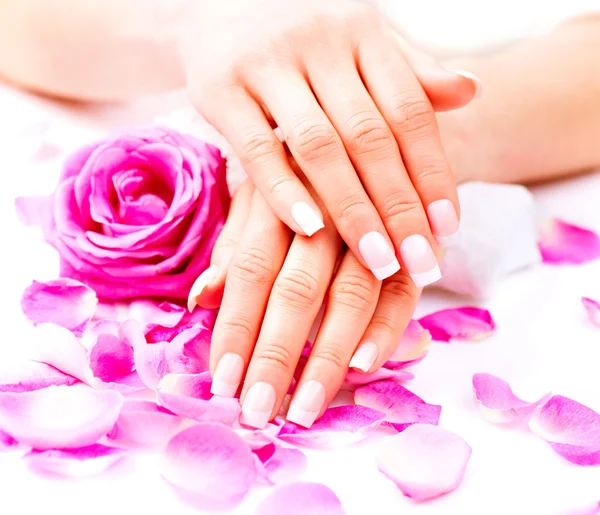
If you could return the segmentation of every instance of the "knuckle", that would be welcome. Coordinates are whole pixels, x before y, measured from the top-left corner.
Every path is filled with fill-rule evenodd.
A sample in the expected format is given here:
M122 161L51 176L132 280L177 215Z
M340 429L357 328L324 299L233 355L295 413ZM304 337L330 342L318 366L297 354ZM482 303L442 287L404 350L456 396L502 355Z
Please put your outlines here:
M275 273L274 268L274 263L272 258L268 252L257 247L250 247L240 252L230 271L236 278L246 281L256 283L261 283L268 282L273 278Z
M368 207L365 199L361 196L354 194L348 194L339 201L337 207L337 218L343 223L350 224L362 216L367 216Z
M355 311L363 312L373 305L376 298L377 290L367 276L356 273L354 274L347 274L341 277L334 282L330 290L330 302L332 306L340 308L341 307Z
M292 177L284 174L274 174L268 179L267 183L267 187L269 195L274 196L281 196L284 191L288 188L293 185L294 181Z
M338 137L333 127L327 124L317 124L305 121L296 125L291 132L291 139L290 144L296 151L301 158L307 161L314 161L331 155L337 152L339 147Z
M241 157L244 162L251 163L259 163L263 162L270 157L279 152L280 148L279 142L274 135L256 131L249 131L242 136L240 145L241 147Z
M227 250L235 249L240 241L241 235L237 232L233 231L225 226L220 233L217 245L215 245L215 250L217 248Z
M416 303L418 290L414 283L407 274L397 274L383 282L382 291L387 295L392 296L395 305L407 305L407 300Z
M344 355L343 350L333 343L322 343L319 345L315 345L311 353L311 360L317 360L325 362L331 370L332 367L337 372L342 372L346 370L347 366L347 360L342 356Z
M237 315L225 318L220 324L220 328L223 333L228 335L228 337L232 337L247 340L245 339L253 338L254 334L254 330L253 325L250 320L241 315L237 314Z
M448 181L449 175L446 166L441 163L432 163L421 166L417 174L417 180L422 184L442 184Z
M292 268L281 273L277 279L274 286L273 293L280 299L296 305L307 306L311 306L318 302L320 298L320 293L319 282L317 278L313 273L301 268Z
M402 133L422 136L433 132L435 128L435 119L432 107L427 100L423 99L408 98L397 98L391 103L390 116L391 124Z
M259 364L268 368L273 368L283 370L287 372L292 372L294 368L291 352L284 346L279 344L271 343L265 345L260 351L256 357Z
M388 194L381 205L381 215L384 223L388 222L400 216L415 215L420 214L422 207L420 202L418 199L408 198L409 197L401 192L395 191Z
M361 113L355 115L349 120L348 125L350 129L350 145L353 152L359 154L382 153L388 153L393 150L396 145L394 138L384 120L379 116L369 113Z

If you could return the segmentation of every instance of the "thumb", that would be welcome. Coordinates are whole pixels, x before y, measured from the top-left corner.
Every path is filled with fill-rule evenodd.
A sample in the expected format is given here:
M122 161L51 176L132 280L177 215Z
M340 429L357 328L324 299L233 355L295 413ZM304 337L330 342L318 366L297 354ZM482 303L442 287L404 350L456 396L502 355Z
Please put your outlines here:
M187 307L191 313L197 305L209 309L213 309L219 307L222 299L227 272L236 252L248 217L253 190L252 183L247 179L240 187L233 197L227 219L224 226L215 243L211 256L210 266L196 279L189 293Z

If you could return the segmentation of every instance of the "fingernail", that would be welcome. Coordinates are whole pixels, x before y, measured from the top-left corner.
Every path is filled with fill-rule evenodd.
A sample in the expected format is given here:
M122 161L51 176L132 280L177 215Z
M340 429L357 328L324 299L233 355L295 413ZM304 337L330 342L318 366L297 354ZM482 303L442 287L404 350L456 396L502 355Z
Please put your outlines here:
M240 355L233 353L226 353L221 358L218 363L212 382L211 389L211 394L223 397L234 397L241 381L244 368L244 363L243 359Z
M217 276L219 272L219 268L213 265L207 269L197 278L189 292L187 306L190 313L194 310L197 305L197 299L200 295L206 286L212 282Z
M299 425L307 428L311 427L318 415L325 401L326 394L324 386L317 381L312 380L303 384L296 393L291 404L286 417L288 421L292 422Z
M307 236L311 236L321 229L325 227L323 221L315 210L308 204L304 202L297 202L292 206L291 213L292 211L292 216L299 227Z
M428 219L431 225L435 237L440 246L447 247L457 244L459 225L459 221L454 206L450 200L442 199L431 203L427 208Z
M400 250L403 262L413 281L417 287L424 287L437 281L441 278L441 272L432 249L426 238L421 235L410 235L401 243Z
M377 358L378 354L378 348L376 344L372 342L366 342L361 345L358 348L355 352L348 367L357 369L364 372L368 372Z
M245 425L260 429L264 429L268 423L276 401L276 394L273 386L265 382L257 382L249 389L243 402L240 422Z
M372 272L378 280L383 280L397 273L400 269L400 265L396 257L393 249L386 239L381 233L373 231L363 236L359 242L359 250L363 258Z
M448 71L450 71L462 76L468 79L472 80L475 85L476 89L475 93L474 98L479 99L484 98L484 90L480 79L476 76L470 72L463 70L457 69L453 69Z

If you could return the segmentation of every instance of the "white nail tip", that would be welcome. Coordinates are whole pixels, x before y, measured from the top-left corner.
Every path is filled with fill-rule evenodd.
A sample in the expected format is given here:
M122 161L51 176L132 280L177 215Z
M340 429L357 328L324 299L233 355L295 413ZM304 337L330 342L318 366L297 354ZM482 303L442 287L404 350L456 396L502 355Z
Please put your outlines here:
M458 230L457 232L451 235L445 236L435 236L436 240L441 247L446 248L456 246L460 243L460 235Z
M306 428L310 428L318 416L319 412L312 412L306 411L296 406L292 403L285 418L289 421Z
M192 287L188 296L187 308L190 313L194 310L197 305L196 298L201 294L205 287L213 281L217 276L219 272L219 268L213 265L207 269L197 278Z
M242 412L240 416L240 422L245 425L259 429L264 429L269 421L270 412L263 412L251 410L244 410L242 407Z
M453 69L448 71L450 71L462 76L473 81L476 86L476 90L474 98L480 99L484 97L484 91L482 86L481 81L477 76L470 72L464 70L458 69Z
M368 372L376 360L378 355L378 349L376 344L372 342L366 342L358 347L353 356L348 367L360 370L364 372Z
M410 274L413 281L417 287L422 288L435 282L441 279L442 276L441 271L437 264L434 268L429 271L424 273L414 274Z
M375 269L371 268L371 270L375 277L379 280L383 280L396 274L401 268L398 261L395 257L394 260L389 264L383 267Z
M231 384L221 381L217 379L213 379L211 386L210 392L214 395L221 397L232 398L234 397L237 391L239 384Z
M296 202L291 209L292 216L300 228L307 236L311 236L324 227L324 224L317 212L308 204L304 202Z

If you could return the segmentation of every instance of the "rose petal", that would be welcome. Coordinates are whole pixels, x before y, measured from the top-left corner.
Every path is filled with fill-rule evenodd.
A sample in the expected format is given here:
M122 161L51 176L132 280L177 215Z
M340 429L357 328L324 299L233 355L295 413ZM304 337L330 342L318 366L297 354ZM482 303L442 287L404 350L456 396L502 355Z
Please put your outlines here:
M161 380L169 371L166 355L166 342L148 344L145 339L141 326L134 320L128 320L121 325L120 330L122 335L131 345L133 349L134 363L137 374L143 383L150 389L155 390Z
M73 279L62 278L44 283L35 281L24 291L21 303L22 309L27 318L35 325L42 323L54 323L70 330L77 335L80 336L93 316L98 302L95 292L87 286Z
M600 302L594 300L590 298L583 297L582 302L586 311L591 322L598 327L600 327Z
M529 426L534 433L549 443L554 451L569 461L578 465L600 465L600 414L584 405L565 397L557 395L552 397L542 408L534 413L530 419Z
M162 471L163 478L180 493L187 497L192 497L194 503L206 508L218 507L230 507L240 502L255 482L257 475L255 459L248 445L230 428L221 424L202 423L181 431L170 440L165 450Z
M460 308L453 308L439 311L426 316L419 320L420 324L431 333L432 340L450 342L452 339L478 341L487 337L495 330L495 324L488 310L475 307L462 307Z
M197 325L184 330L176 336L166 345L165 356L168 363L169 373L186 374L195 374L208 371L209 365L210 344L212 337L212 332L204 327Z
M32 196L30 197L19 197L15 199L15 205L19 219L24 225L33 226L39 226L47 238L53 227L53 200L52 196Z
M241 409L237 399L214 397L210 394L211 380L210 373L206 372L201 374L168 374L161 381L157 389L158 403L174 413L195 420L205 422L220 422L230 425L238 420Z
M415 424L396 435L385 437L376 457L379 470L397 485L404 495L418 501L423 501L435 498L455 490L461 484L472 451L471 447L460 437L438 426L422 424Z
M390 380L398 382L412 380L415 376L410 372L399 369L394 370L383 367L370 374L366 374L355 371L351 369L348 372L345 381L342 386L342 390L352 391L361 386L384 380Z
M186 311L183 307L167 302L158 303L147 299L133 301L129 306L129 318L135 320L141 324L144 334L149 332L158 327L169 328L174 328L180 323Z
M363 406L347 405L349 406L339 406L327 409L321 418L314 423L311 428L305 428L289 422L285 423L279 431L278 438L289 443L300 446L316 448L333 448L346 446L364 439L384 421L386 413Z
M298 449L283 447L273 442L271 442L261 447L253 450L254 453L261 462L264 476L268 483L272 485L291 482L296 480L305 472L307 461L305 454Z
M542 228L541 238L538 244L544 263L551 264L579 264L594 260L600 257L600 237L593 231L556 219L547 222Z
M53 367L43 363L32 361L24 361L17 364L4 362L0 362L0 392L13 392L17 393L36 390L54 385L64 385L71 386L79 381L75 378L61 372Z
M117 419L123 402L122 396L117 392L106 390L95 390L85 385L78 384L71 386L54 386L29 392L20 393L4 392L0 393L0 429L12 435L17 441L38 449L83 447L94 443L111 430Z
M439 421L441 406L429 404L402 386L392 381L380 381L358 388L354 393L355 404L364 406L378 410L386 414L386 423L393 427L398 431L402 431L412 424L419 423L437 425Z
M124 449L96 444L90 446L70 449L32 450L23 456L29 466L36 470L71 478L77 478L88 477L100 474L110 468L125 456L127 451Z
M546 402L551 396L550 392L536 402L529 402L522 400L515 395L507 382L495 376L485 373L479 373L474 375L472 380L475 398L479 406L484 417L494 423L511 423L520 421L529 418L535 409Z
M16 447L19 443L10 435L0 430L0 452L10 450Z
M271 492L257 508L255 515L344 515L345 512L340 501L333 491L324 485L316 483L293 483L279 487Z
M594 502L594 503L585 507L575 509L564 512L560 514L562 515L600 515L600 502Z
M400 341L399 345L389 359L385 366L389 368L397 369L399 364L414 364L423 358L427 353L432 339L429 331L425 330L421 324L415 320L411 320Z

